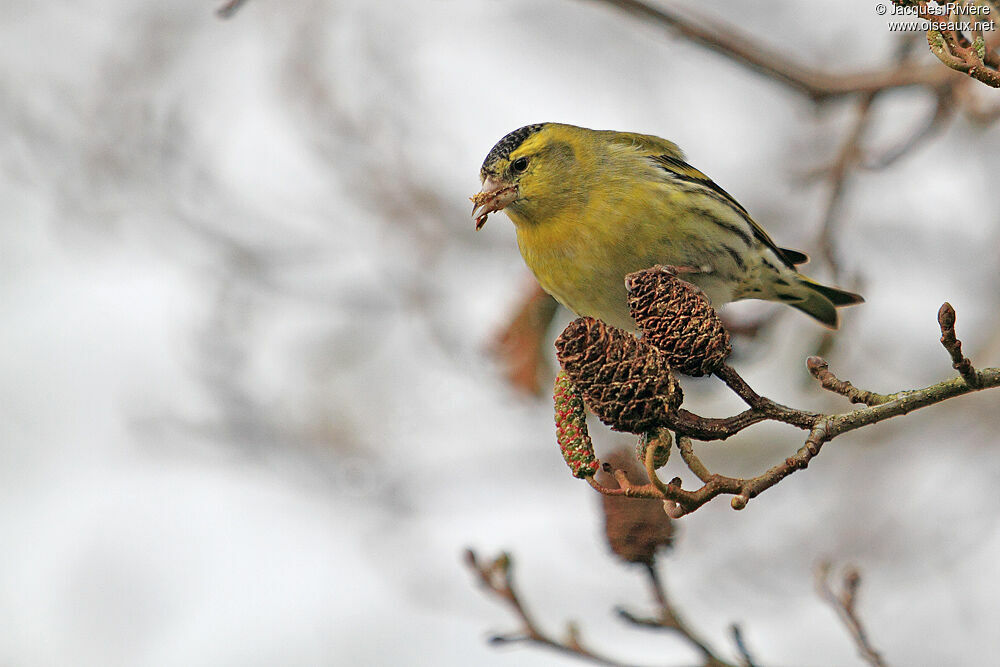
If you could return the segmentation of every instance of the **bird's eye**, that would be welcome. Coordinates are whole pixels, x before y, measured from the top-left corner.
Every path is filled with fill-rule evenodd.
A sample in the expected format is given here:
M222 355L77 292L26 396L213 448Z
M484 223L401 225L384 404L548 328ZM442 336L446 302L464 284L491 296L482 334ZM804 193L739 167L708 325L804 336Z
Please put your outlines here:
M528 164L528 160L526 157L522 157L515 160L511 163L511 167L514 172L519 173L524 172L526 169Z

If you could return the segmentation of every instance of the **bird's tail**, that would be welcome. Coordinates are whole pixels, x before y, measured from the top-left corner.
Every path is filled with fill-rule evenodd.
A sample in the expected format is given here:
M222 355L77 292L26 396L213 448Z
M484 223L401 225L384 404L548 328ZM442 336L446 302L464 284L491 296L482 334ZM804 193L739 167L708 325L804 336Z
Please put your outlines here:
M836 308L864 303L864 298L857 294L818 283L804 276L797 276L798 286L802 288L796 290L796 300L787 300L782 297L791 306L809 315L830 328L836 329L840 323Z

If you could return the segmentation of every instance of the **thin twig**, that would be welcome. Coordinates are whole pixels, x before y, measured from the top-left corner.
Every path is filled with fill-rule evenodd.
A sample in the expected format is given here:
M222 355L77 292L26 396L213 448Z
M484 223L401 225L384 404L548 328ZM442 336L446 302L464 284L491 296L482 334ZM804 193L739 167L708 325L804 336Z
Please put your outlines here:
M757 394L733 368L727 364L724 363L713 373L718 377L724 381L728 387L742 399L752 408L761 408L768 401Z
M676 439L679 450L682 458L692 472L703 482L707 482L714 476L695 454L691 440L687 435L678 435Z
M473 549L467 549L465 555L466 563L487 590L507 604L521 622L521 628L517 633L492 636L489 641L494 644L502 644L518 642L531 642L596 664L617 666L625 664L595 652L583 646L577 625L568 623L566 639L560 641L542 632L525 607L515 589L512 572L512 560L509 554L503 552L495 559L487 563L481 562ZM658 609L657 617L652 619L637 617L621 607L617 611L621 617L636 625L674 631L702 654L704 660L703 667L737 667L716 655L708 643L695 632L681 617L667 596L666 591L653 563L645 563L650 584Z
M660 479L656 471L656 459L657 447L655 443L651 442L647 444L644 459L644 465L647 476L651 484L662 493L666 492L666 485Z
M730 628L733 639L743 661L743 667L757 667L757 663L753 658L746 645L740 624L733 623Z
M963 354L961 341L957 339L955 329L956 313L950 303L945 302L938 311L938 320L942 335L940 341L942 345L949 353L953 363L953 367L970 386L976 387L979 381L979 377L971 361Z
M955 28L961 24L955 7L951 7L950 13L946 21L930 12L926 0L918 0L918 16L934 23L926 34L928 46L933 54L947 67L963 73L994 88L1000 88L1000 56L994 51L995 45L988 43L981 28L975 27L981 21L969 21L972 25L968 28L971 38ZM898 5L900 0L892 0Z
M834 239L838 232L839 215L845 196L851 172L862 156L861 142L870 122L873 102L880 91L872 91L864 94L857 104L855 121L843 142L833 163L827 170L829 190L823 216L821 222L818 242L822 256L831 270L835 282L840 282L841 268Z
M816 570L815 578L817 590L820 596L833 607L839 617L850 633L862 658L873 667L887 667L881 656L872 646L866 632L856 612L857 594L861 579L858 570L849 567L844 573L843 590L839 595L832 589L829 582L831 570L831 563L820 563Z
M688 514L720 495L735 495L731 505L736 509L743 509L748 501L795 472L807 468L811 459L818 455L823 445L838 435L962 395L984 389L1000 386L1000 367L977 371L977 386L972 386L962 378L944 381L922 389L899 392L890 396L890 400L881 404L858 409L851 412L821 417L814 425L803 446L793 455L758 476L747 479L734 478L716 474L709 476L702 487L693 492L668 483L664 492L651 484L637 485L626 482L618 488L605 487L590 477L586 478L593 488L604 494L669 500L678 504L679 511L670 515L675 518ZM765 413L753 412L758 417L753 423L770 419ZM679 431L674 421L669 427ZM691 433L679 434L694 437ZM682 457L686 450L681 447Z
M881 170L890 166L911 152L921 144L941 131L948 120L952 118L957 107L956 102L955 91L958 87L955 82L948 82L938 91L933 112L927 120L898 145L884 152L880 155L867 155L861 162L859 166L868 170Z
M807 359L807 367L813 377L817 379L824 389L841 395L847 398L854 404L864 404L869 406L882 404L889 401L892 397L865 390L861 390L848 381L838 379L829 369L827 361L817 356L812 356Z
M658 605L658 616L654 618L645 618L636 616L622 607L617 610L620 616L629 622L640 626L670 630L675 632L700 652L704 660L705 667L737 667L718 656L706 641L702 638L685 622L669 599L662 581L653 563L648 563L646 568L651 588Z
M466 563L478 577L485 588L508 604L520 620L522 627L519 634L496 635L490 638L490 643L499 644L521 642L530 642L598 664L616 667L624 664L598 654L584 647L581 642L578 629L570 623L567 640L563 641L556 640L541 631L523 604L514 586L512 570L512 560L509 554L504 553L489 563L481 563L475 552L467 548L465 555Z

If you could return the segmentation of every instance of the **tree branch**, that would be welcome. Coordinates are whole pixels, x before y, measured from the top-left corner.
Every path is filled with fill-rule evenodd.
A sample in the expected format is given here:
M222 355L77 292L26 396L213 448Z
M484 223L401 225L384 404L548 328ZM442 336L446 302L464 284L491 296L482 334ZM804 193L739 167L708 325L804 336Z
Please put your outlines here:
M1000 88L1000 57L994 49L996 44L988 44L980 24L985 23L986 15L970 15L969 27L960 30L953 27L961 23L961 17L956 12L955 7L950 7L950 13L946 16L935 13L928 7L927 0L917 0L918 16L931 22L926 34L928 46L933 54L947 67L963 73L991 87ZM893 0L894 4L900 5L902 0ZM965 0L962 5L976 4ZM962 30L968 30L969 36L963 34Z
M938 66L911 66L906 68L888 67L883 69L846 74L821 70L795 62L786 53L764 44L726 24L687 12L682 14L666 7L656 7L640 0L590 0L612 7L656 25L675 31L687 39L742 64L807 96L815 102L895 88L917 86L937 86L950 79L950 72Z
M526 609L514 587L511 556L505 552L489 563L482 563L473 550L467 549L465 555L466 563L489 592L503 601L510 607L521 622L521 629L517 634L495 635L489 639L491 643L500 644L519 642L530 642L596 664L618 667L625 664L597 653L582 646L579 631L573 623L568 624L567 638L560 641L542 632ZM622 618L636 625L669 630L676 633L694 647L703 657L702 667L737 667L716 655L710 645L685 623L670 600L652 562L644 563L652 591L658 607L658 616L652 619L640 618L621 608L617 610Z
M714 373L752 407L733 417L722 419L708 419L682 409L664 415L662 427L675 430L677 444L682 460L702 483L700 489L683 490L679 477L663 484L647 460L648 484L635 484L605 464L605 468L614 475L617 486L607 486L590 477L585 477L594 489L605 495L660 499L667 502L667 514L676 519L690 513L720 495L733 495L731 507L742 510L750 500L795 472L806 468L827 442L842 434L973 392L1000 386L1000 368L976 370L961 351L961 344L954 332L955 314L950 305L945 303L939 314L943 345L949 352L960 376L920 389L902 391L887 395L861 390L835 377L824 360L813 356L807 362L811 372L824 388L863 406L848 412L836 414L819 414L783 406L757 394L732 368L724 364ZM747 479L730 477L711 472L695 454L691 440L723 440L756 423L767 420L783 422L807 430L808 434L802 446L791 456L757 476Z
M737 667L717 656L708 643L703 639L685 622L669 599L662 581L657 572L654 563L647 563L646 568L651 589L657 602L659 612L657 618L647 618L637 617L624 608L617 608L618 614L627 621L636 625L647 627L664 629L673 631L683 638L702 655L705 667Z
M853 403L860 403L870 406L882 404L892 399L888 396L859 389L847 381L840 380L829 370L828 363L822 357L812 356L807 359L807 367L810 372L820 383L824 389L844 396Z
M842 585L844 590L838 595L832 588L829 581L832 567L830 563L821 563L816 569L815 580L818 593L835 611L850 633L862 658L873 667L887 667L881 656L872 646L866 632L857 614L855 606L861 579L860 574L855 568L849 568L845 571Z
M466 563L487 590L508 604L520 621L522 626L519 634L495 635L489 639L491 643L498 644L521 642L529 642L544 646L561 653L584 659L595 664L619 667L622 663L598 654L584 647L581 642L578 629L572 623L568 625L567 638L562 641L555 639L541 631L523 604L514 586L512 570L512 560L509 554L503 553L490 563L481 563L474 551L468 548L465 554Z

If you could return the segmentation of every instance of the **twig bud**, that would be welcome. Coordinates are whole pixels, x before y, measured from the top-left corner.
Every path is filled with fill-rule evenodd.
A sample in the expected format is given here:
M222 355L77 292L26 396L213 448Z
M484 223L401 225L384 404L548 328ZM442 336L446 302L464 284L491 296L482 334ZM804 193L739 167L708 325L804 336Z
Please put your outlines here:
M940 308L937 316L939 324L942 329L951 329L955 326L956 320L956 313L952 305L948 302L944 302Z
M827 361L821 357L817 356L809 356L806 361L808 369L813 376L817 376L822 370L827 370L829 366Z

